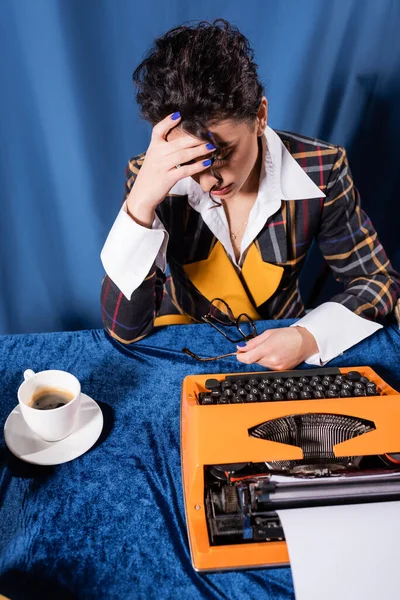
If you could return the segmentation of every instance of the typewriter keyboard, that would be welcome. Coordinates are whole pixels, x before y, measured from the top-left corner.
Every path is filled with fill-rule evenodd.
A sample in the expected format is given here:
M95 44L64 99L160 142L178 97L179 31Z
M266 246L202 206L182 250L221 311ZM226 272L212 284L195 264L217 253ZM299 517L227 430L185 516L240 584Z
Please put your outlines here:
M343 374L336 368L328 368L326 369L314 369L283 372L266 372L262 374L236 375L227 376L221 381L211 378L205 381L205 386L208 391L199 393L199 403L203 405L229 404L259 402L332 398L339 398L382 395L376 384L356 370Z

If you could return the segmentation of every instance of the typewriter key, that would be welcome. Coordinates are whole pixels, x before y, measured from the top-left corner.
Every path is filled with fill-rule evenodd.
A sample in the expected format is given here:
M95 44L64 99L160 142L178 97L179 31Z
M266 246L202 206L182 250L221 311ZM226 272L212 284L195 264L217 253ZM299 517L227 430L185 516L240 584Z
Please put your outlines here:
M290 389L290 391L296 393L300 393L300 388L296 385L292 385Z
M274 381L280 385L283 385L285 381L283 378L278 378Z
M273 400L283 400L286 398L283 395L283 394L275 392L273 396Z
M271 395L264 392L259 396L259 401L264 401L262 402L269 401L273 398L272 397Z
M221 388L220 387L220 382L216 379L207 379L205 383L205 384L206 389L212 390Z
M304 384L308 384L309 382L309 378L304 376L302 376L299 381Z
M249 383L252 387L256 387L257 386L259 382L258 380L253 378L249 380Z
M337 390L328 389L326 393L326 397L329 398L334 398L339 397L339 391Z
M214 402L213 398L209 395L206 395L202 397L201 402L202 405L207 405L214 404Z
M365 388L365 384L360 381L356 381L353 388L354 390L359 389L364 390Z
M359 372L357 371L351 371L347 373L348 380L355 381L359 381L361 378L361 376Z
M235 403L242 403L243 401L242 397L239 395L235 394L231 397L230 401L232 404Z
M223 395L218 399L217 404L230 404L230 399Z
M314 395L316 399L320 399L325 398L325 395L323 391L316 390Z
M340 390L340 386L339 386L336 384L332 383L331 385L330 383L329 390L334 391L335 391L335 392Z
M244 399L245 402L257 402L258 398L259 397L251 393L249 393Z
M279 386L276 390L276 392L283 395L284 396L286 395L287 391L287 389L283 386Z
M289 391L287 395L287 398L291 400L297 400L298 398L298 394L296 392L290 391Z
M300 392L300 397L303 399L311 399L312 397L309 391L304 391L304 390Z
M213 399L217 399L221 396L221 392L218 390L213 390L211 393L211 395Z
M340 392L340 397L352 397L352 393L353 395L351 388L346 388L343 386L341 391Z
M360 381L361 383L366 384L370 383L369 379L367 377L363 376L360 379Z
M230 388L228 388L223 391L223 396L227 397L228 398L232 397L234 393Z
M315 387L315 389L316 391L325 392L325 388L324 385L320 384L317 384Z
M246 390L242 388L238 388L237 392L236 393L239 397L244 398L247 394Z
M366 391L365 388L355 388L354 391L354 396L364 396L366 395Z

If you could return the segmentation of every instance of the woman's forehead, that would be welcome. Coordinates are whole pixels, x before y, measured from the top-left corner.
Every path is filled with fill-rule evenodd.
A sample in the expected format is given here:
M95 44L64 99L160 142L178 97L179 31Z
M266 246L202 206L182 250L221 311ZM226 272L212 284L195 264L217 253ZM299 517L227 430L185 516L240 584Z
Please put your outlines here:
M248 123L238 122L231 120L226 120L224 121L210 124L208 129L213 135L217 141L227 146L233 145L239 141L245 135L250 133ZM169 141L188 135L195 138L193 134L185 131L183 124L170 130L167 137Z

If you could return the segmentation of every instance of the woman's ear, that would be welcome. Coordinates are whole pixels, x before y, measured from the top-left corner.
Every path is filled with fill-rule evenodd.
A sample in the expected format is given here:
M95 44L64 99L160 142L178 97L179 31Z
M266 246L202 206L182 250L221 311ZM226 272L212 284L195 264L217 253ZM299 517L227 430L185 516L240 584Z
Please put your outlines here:
M260 136L264 134L265 129L267 125L268 111L268 102L265 96L261 100L260 106L258 110L256 118L257 126L257 136Z

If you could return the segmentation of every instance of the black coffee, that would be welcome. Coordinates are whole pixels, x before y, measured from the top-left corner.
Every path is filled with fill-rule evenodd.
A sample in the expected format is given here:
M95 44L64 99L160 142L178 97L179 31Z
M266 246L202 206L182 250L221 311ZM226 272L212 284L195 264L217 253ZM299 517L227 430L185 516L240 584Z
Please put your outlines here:
M29 403L30 406L39 410L52 410L63 406L72 400L75 395L71 391L48 387L50 388L42 388L35 393Z

